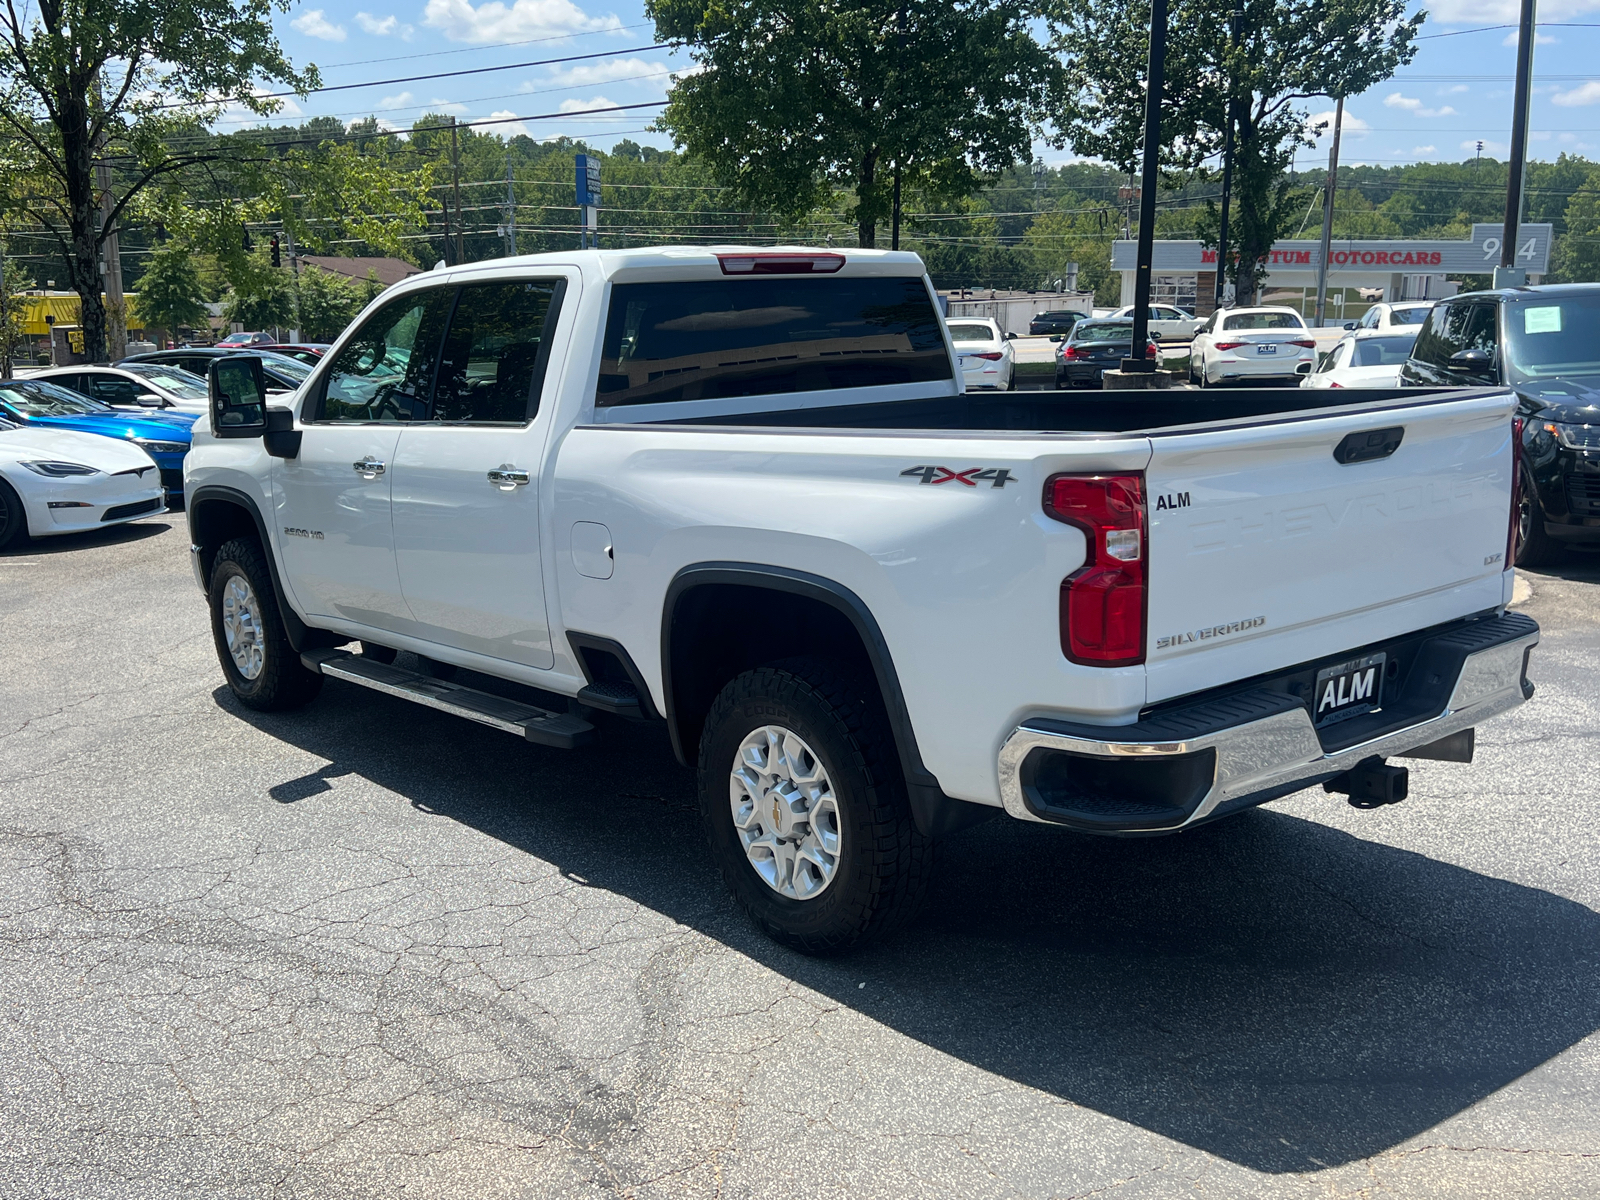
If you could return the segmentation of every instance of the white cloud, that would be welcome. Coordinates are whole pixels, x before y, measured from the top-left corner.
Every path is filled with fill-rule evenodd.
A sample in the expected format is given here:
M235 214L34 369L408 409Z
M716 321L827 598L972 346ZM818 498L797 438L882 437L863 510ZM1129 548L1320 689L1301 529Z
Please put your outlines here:
M216 128L225 131L232 131L266 124L284 118L294 118L303 115L303 110L291 98L278 98L273 103L277 106L275 112L267 116L259 116L237 102L226 103L215 124ZM263 94L267 89L257 86L252 89L258 95Z
M598 62L578 64L570 68L553 70L548 80L536 86L543 87L545 82L559 86L585 87L620 81L661 72L654 78L665 81L667 66L663 63L653 63L637 58L629 57ZM536 85L525 86L530 90Z
M343 42L347 35L343 26L333 23L325 17L324 10L319 8L308 10L291 21L292 28L309 37L336 42Z
M597 95L589 99L566 99L559 105L559 112L574 114L594 109L614 107L618 103L602 95ZM585 118L592 121L615 121L629 118L627 114L613 112Z
M1516 0L1436 0L1428 6L1431 21L1446 25L1479 25L1501 23L1516 23L1519 19L1520 3ZM1600 0L1547 0L1539 6L1538 20L1550 22L1564 21L1600 10Z
M1530 131L1528 136L1531 141L1549 141L1552 137L1552 133L1548 131Z
M1437 146L1430 144L1429 145L1415 146L1412 149L1412 154L1421 157L1431 155L1437 153Z
M1555 37L1535 31L1535 45L1538 46L1559 44L1559 40ZM1501 44L1506 47L1515 48L1519 42L1519 36L1517 30L1506 35Z
M1565 107L1577 107L1600 103L1600 80L1591 80L1569 91L1558 93L1551 98L1554 104Z
M408 90L393 96L386 96L381 98L377 107L384 110L411 107L415 105L415 95Z
M426 107L429 112L457 115L468 113L468 105L435 97L431 99Z
M1411 112L1418 117L1429 118L1457 115L1457 110L1448 105L1437 108L1424 108L1420 99L1408 97L1397 91L1388 95L1383 102L1385 106Z
M355 21L365 33L375 36L390 36L396 33L400 24L398 18L392 14L380 19L364 11L356 13Z
M500 0L487 0L475 7L469 0L427 0L422 23L444 33L449 40L476 43L486 43L618 29L622 23L618 16L591 17L570 0L514 0L509 7Z
M1315 140L1317 149L1326 150L1331 141L1335 110L1330 110L1313 114L1308 118L1307 131ZM1341 129L1341 144L1343 145L1351 139L1362 140L1372 127L1362 119L1347 111L1343 115Z
M1438 89L1436 94L1441 95L1446 95L1465 94L1470 90L1466 84L1457 84L1450 87Z
M487 128L507 138L514 137L519 135L534 136L532 132L524 122L514 119L516 114L510 110L500 110L490 114L489 120L502 123Z

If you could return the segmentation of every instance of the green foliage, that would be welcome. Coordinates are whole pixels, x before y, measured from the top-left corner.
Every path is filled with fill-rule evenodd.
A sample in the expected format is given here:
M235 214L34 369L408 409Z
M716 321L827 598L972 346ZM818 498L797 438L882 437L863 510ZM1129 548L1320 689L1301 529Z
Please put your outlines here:
M308 266L302 271L298 281L299 297L298 321L302 339L315 342L330 342L341 333L362 306L362 290L357 284L341 275Z
M278 82L300 90L319 82L315 70L295 71L278 47L271 20L273 7L288 10L286 0L79 0L54 0L40 5L8 5L0 15L0 124L10 136L12 150L0 163L0 192L22 197L27 212L56 232L66 258L68 275L81 300L86 352L92 360L106 355L106 312L101 297L100 255L104 234L97 228L93 161L103 143L121 164L112 192L111 229L146 188L192 165L215 160L215 154L187 149L179 139L200 116L220 112L219 97L230 98L257 114L271 112L279 102L259 94L257 84Z
M208 312L205 306L205 289L191 252L186 247L173 243L158 249L152 253L139 282L138 311L147 328L157 328L176 338L181 328L206 328Z
M1590 174L1587 181L1573 193L1564 210L1565 234L1553 255L1551 280L1562 282L1600 282L1600 168Z
M647 0L660 39L689 42L701 72L676 79L660 123L691 156L704 162L741 202L796 220L832 201L834 188L852 192L846 212L862 245L875 245L876 226L890 214L893 173L899 171L904 185L932 196L963 197L989 176L1028 156L1034 125L1058 68L1028 30L1032 7L1023 0L978 0L962 5L939 0L732 0L710 7L701 0Z
M230 266L231 287L223 302L223 314L228 323L236 323L251 331L285 328L293 324L295 315L293 281L287 268L272 268L268 251L263 247L248 255L243 255Z
M1231 238L1239 255L1232 268L1242 302L1254 297L1260 273L1259 259L1277 238L1293 230L1305 206L1286 175L1296 147L1311 145L1303 101L1315 96L1356 95L1385 79L1414 55L1414 37L1425 15L1406 18L1404 0L1245 0L1241 42L1234 46L1227 37L1234 0L1175 0L1170 9L1162 110L1162 165L1173 179L1208 178L1220 169L1219 158L1231 98L1237 129ZM1077 153L1097 157L1131 173L1139 157L1144 118L1150 0L1112 0L1087 6L1075 0L1049 0L1045 8L1053 31L1051 44L1069 66L1056 124ZM1214 228L1215 215L1202 229Z
M0 239L0 259L3 263L3 272L0 276L0 378L11 378L13 361L17 351L32 340L23 333L23 308L17 294L34 286L33 280L15 261L4 258L5 244Z

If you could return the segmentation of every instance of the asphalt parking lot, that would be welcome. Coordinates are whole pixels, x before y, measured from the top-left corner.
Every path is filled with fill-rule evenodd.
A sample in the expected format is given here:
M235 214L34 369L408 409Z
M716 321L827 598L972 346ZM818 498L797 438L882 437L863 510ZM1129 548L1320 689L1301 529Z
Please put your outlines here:
M306 711L268 716L240 710L222 684L181 521L170 517L93 535L33 543L0 557L0 1196L18 1197L1061 1197L1598 1196L1600 1184L1600 555L1531 577L1525 609L1543 624L1534 702L1481 730L1477 764L1414 763L1408 802L1363 813L1318 790L1179 837L1113 842L998 819L947 841L928 911L906 935L843 961L811 961L765 942L736 913L702 847L691 782L655 729L612 723L599 750L562 754L333 681Z

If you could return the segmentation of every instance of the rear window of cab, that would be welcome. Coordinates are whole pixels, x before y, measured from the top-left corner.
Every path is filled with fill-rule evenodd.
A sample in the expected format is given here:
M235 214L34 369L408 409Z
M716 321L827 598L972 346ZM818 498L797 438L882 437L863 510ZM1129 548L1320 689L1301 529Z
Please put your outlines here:
M940 317L920 277L869 278L766 278L615 284L612 289L596 392L596 407L755 396L946 380L953 377Z

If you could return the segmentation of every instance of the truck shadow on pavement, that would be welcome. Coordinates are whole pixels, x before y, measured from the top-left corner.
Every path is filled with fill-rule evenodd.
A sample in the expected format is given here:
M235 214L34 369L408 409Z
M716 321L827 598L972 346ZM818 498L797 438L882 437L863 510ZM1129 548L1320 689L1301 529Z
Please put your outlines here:
M245 713L222 688L217 703L275 737L330 761L330 767L269 789L281 804L303 803L329 789L326 779L354 773L407 799L417 810L463 824L584 881L650 908L916 1041L979 1068L1262 1172L1309 1172L1379 1155L1484 1099L1600 1029L1600 914L1560 897L1370 841L1266 808L1174 838L1111 841L997 819L945 842L928 907L913 928L844 960L808 960L758 936L729 900L700 835L692 776L673 762L660 728L608 722L601 748L573 754L547 750L332 681L317 704L298 714Z

